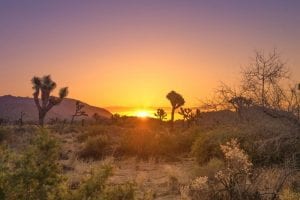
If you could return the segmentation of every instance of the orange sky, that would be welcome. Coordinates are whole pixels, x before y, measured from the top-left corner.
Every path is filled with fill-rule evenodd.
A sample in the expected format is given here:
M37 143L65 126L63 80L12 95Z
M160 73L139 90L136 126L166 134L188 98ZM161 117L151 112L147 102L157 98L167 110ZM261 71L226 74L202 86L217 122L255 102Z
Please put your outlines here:
M248 64L255 49L264 49L268 51L277 48L293 73L292 79L299 82L300 72L300 45L299 40L300 30L299 26L300 18L298 12L300 8L299 3L283 3L275 0L272 5L266 4L260 4L258 0L248 5L239 1L232 1L227 5L216 1L212 3L192 1L167 1L163 4L158 1L129 1L130 3L104 3L96 2L83 4L79 1L75 3L34 3L12 3L5 1L0 3L0 24L2 28L0 36L0 95L10 94L20 96L31 96L32 92L30 82L32 76L50 74L57 83L58 87L69 86L70 90L69 97L79 99L90 104L102 107L115 106L128 106L142 108L152 106L168 106L169 103L165 97L170 90L174 90L182 94L186 100L188 106L197 106L200 100L210 96L221 80L232 84L238 80L240 68Z

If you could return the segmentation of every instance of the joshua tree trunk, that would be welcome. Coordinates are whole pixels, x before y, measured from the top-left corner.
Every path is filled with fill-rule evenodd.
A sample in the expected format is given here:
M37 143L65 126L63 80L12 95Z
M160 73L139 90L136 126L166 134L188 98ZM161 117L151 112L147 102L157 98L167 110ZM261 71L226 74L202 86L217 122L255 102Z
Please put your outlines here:
M175 109L176 108L172 107L171 118L171 126L173 129L174 119Z
M46 112L41 110L39 112L39 126L40 124L43 128L44 124L44 119L46 115Z

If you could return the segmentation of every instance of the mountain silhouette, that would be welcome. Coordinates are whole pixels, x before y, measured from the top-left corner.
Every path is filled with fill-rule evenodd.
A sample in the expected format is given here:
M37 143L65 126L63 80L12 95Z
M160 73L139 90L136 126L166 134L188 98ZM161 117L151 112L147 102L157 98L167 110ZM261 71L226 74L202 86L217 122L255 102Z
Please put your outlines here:
M20 112L24 112L25 114L23 118L24 121L38 121L38 111L36 106L35 106L33 98L27 97L18 97L10 95L6 95L4 96L0 96L0 118L9 119L11 122L20 118ZM75 111L75 105L77 100L73 99L65 98L59 105L55 106L47 113L46 120L47 121L52 118L65 119L70 120ZM95 112L102 117L106 118L110 118L112 114L106 109L93 106L87 104L83 102L84 106L84 110L87 114L90 119Z

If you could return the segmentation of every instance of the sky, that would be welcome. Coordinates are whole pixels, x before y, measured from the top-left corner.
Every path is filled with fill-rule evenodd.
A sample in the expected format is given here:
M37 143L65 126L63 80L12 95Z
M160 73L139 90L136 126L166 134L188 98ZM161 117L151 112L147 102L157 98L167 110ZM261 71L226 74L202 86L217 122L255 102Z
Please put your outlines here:
M130 0L90 0L86 1L72 0L34 0L0 0L0 95L32 96L30 80L34 75L39 76L50 74L59 87L68 86L70 91L69 97L79 99L92 105L103 107L120 106L140 108L166 106L170 105L165 95L173 89L184 96L187 106L197 106L201 100L208 98L222 81L233 85L238 81L241 67L247 66L250 62L255 50L271 51L276 48L291 71L293 81L300 81L300 0L228 0L224 1L214 0L207 1L197 0L138 0L134 1Z

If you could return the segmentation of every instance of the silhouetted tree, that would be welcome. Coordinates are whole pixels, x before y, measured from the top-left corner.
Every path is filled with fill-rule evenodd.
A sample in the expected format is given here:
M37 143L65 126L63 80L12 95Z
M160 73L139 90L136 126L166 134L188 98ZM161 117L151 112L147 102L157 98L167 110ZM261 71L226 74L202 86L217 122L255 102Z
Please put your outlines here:
M56 88L56 83L51 79L50 75L46 75L48 76L44 76L41 78L37 77L33 77L31 81L33 85L34 93L33 92L34 101L38 109L39 117L39 125L43 126L44 124L44 119L47 113L52 107L57 105L61 103L63 99L67 96L68 92L68 88L66 87L60 89L59 93L59 97L51 96L50 97L50 93ZM39 99L39 95L41 95L41 102Z
M188 108L183 108L181 107L179 112L177 113L181 115L182 115L184 120L187 120L191 118L192 113L192 109Z
M183 120L187 122L188 127L189 127L191 123L196 122L197 122L200 117L201 112L200 111L199 109L196 109L195 113L191 108L183 108L181 107L179 112L177 113L183 116Z
M256 51L255 55L254 62L247 67L243 69L242 73L243 77L243 89L248 92L251 96L256 98L262 107L263 108L272 103L279 104L281 99L282 94L283 96L283 91L278 83L284 78L288 78L288 70L285 65L281 60L279 55L275 49L274 51L267 55L261 52Z
M252 104L252 100L242 96L236 96L238 97L234 97L229 100L229 103L234 107L236 112L237 112L239 117L241 117L242 112L243 108L247 107L247 108Z
M168 93L166 97L170 102L172 106L171 116L171 120L172 126L173 126L175 110L184 105L185 101L183 97L179 94L174 91L172 91Z
M84 104L82 102L78 101L76 101L75 106L76 106L75 109L75 113L72 115L71 124L73 124L75 117L85 116L89 116L88 115L85 111L81 110L84 108Z
M216 91L216 95L217 95L215 99L217 99L219 105L218 106L222 109L230 109L234 108L235 110L236 103L240 102L239 101L239 97L244 97L244 93L246 93L240 88L238 88L232 87L222 82L221 83L217 88Z
M164 110L165 109L160 108L158 109L157 109L156 113L153 114L161 121L163 121L165 118L166 120L167 114Z
M116 113L111 116L111 120L114 122L116 122L120 121L121 117L120 114Z

